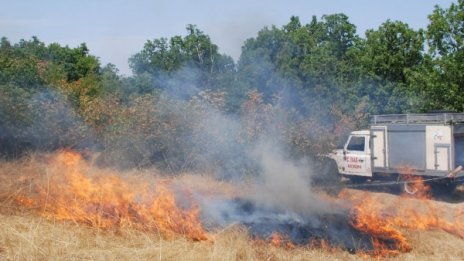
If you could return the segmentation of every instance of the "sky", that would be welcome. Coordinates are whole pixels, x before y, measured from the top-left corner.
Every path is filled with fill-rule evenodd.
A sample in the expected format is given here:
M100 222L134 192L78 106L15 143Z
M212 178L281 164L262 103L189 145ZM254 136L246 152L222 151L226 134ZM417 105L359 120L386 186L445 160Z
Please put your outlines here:
M239 57L242 45L246 39L256 36L261 28L274 25L280 27L289 22L291 16L298 16L303 24L309 23L314 14L319 18L324 14L345 13L352 23L356 25L358 34L363 37L366 30L375 29L388 19L402 21L415 29L427 27L429 15L437 4L444 8L448 8L453 1L449 0L327 0L240 0L226 1L212 0L60 0L0 0L0 37L6 37L12 42L17 42L21 39L29 39L34 35L47 44L54 43L76 47L81 43L86 43L92 55L98 56L102 64L114 63L122 75L131 75L128 58L143 49L144 43L148 40L179 35L186 35L186 25L193 24L210 37L213 43L218 44L220 52L232 56L236 61Z

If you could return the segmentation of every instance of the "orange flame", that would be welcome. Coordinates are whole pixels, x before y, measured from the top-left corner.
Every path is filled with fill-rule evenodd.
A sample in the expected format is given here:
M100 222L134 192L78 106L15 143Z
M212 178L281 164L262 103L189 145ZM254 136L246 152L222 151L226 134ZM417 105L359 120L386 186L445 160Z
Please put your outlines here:
M395 223L391 219L381 216L382 212L378 205L369 198L363 200L362 204L359 204L353 207L351 211L351 224L358 230L372 236L373 254L377 256L384 256L394 254L401 252L409 252L412 248L403 234L395 227Z
M422 199L430 199L432 198L430 185L425 183L422 177L414 175L414 170L409 167L401 167L400 170L400 174L399 178L402 183L403 181L404 193L401 195L404 197L412 197Z
M24 195L19 195L16 201L19 204L38 206L42 215L54 219L64 220L87 224L94 227L103 228L118 228L129 227L158 233L166 237L171 237L181 235L193 240L205 240L210 239L199 220L199 210L196 205L188 210L178 207L175 196L169 187L169 180L162 180L151 186L148 182L130 182L122 178L112 171L94 168L87 163L78 152L65 150L51 157L43 178L35 184L35 193Z
M65 150L51 156L42 176L35 178L32 192L17 195L16 203L22 206L30 207L35 206L41 215L51 219L63 220L105 229L129 227L153 233L157 233L167 238L182 236L192 240L210 240L211 236L204 229L199 219L199 210L188 190L181 193L186 202L182 202L191 207L181 208L172 189L172 180L165 179L154 182L133 182L129 179L122 179L115 171L93 167L77 152ZM341 192L338 198L352 202L353 206L350 212L350 223L356 229L371 236L374 249L371 254L378 256L386 256L411 251L411 246L401 229L422 230L441 229L464 239L464 209L445 209L433 201L427 199L430 195L422 182L412 183L421 193L418 199L406 198L404 194L395 202L388 204L375 197L375 193L351 193L347 189ZM275 232L263 243L275 246L291 248L295 247L285 235ZM329 250L337 250L327 240L312 240L308 247L317 247Z
M351 193L347 190L343 190L338 197L352 201L355 204L351 210L351 223L356 229L372 236L372 242L374 246L373 254L377 256L384 256L397 254L401 252L409 252L412 248L406 237L400 230L402 228L412 230L425 230L440 229L464 239L464 234L463 211L450 208L448 209L439 206L439 203L424 198L404 200L406 195L403 195L388 205L379 198L363 193Z
M273 232L270 236L268 240L270 244L270 245L278 247L284 247L288 249L292 249L295 248L295 245L289 240L287 236L280 234L282 233L277 232Z

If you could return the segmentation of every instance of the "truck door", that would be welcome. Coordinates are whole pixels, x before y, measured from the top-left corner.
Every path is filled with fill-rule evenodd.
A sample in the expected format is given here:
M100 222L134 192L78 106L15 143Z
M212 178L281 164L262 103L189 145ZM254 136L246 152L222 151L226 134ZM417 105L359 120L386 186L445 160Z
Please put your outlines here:
M450 165L450 145L448 144L435 144L435 148L434 152L435 156L435 163L434 165L436 170L445 171L447 171L451 170Z
M370 152L369 143L369 136L363 135L351 135L345 147L344 168L344 174L352 175L365 176L372 177L371 164Z
M387 158L386 147L387 143L386 141L387 137L386 132L386 126L373 126L371 129L371 142L372 144L371 151L373 163L373 167L376 168L386 168L387 166Z

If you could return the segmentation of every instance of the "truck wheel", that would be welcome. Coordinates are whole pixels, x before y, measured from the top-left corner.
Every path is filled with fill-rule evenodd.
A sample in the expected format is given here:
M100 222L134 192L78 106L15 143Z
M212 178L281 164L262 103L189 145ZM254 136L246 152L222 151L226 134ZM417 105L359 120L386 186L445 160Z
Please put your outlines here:
M421 177L414 176L408 175L400 175L399 180L400 184L402 188L402 191L410 195L415 195L419 193L425 193L429 190L428 185L424 184L424 183Z
M417 193L419 189L415 186L414 187L413 183L409 183L405 182L404 184L403 182L403 191L410 195L415 195Z

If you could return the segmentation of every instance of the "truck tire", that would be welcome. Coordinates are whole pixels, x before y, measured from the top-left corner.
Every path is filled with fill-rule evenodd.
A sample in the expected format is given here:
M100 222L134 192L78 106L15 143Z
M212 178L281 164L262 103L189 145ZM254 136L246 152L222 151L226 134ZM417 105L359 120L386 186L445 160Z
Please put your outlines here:
M412 186L412 184L410 183L405 182L404 184L403 182L403 192L404 192L410 195L414 195L419 191L417 187Z
M412 176L410 175L400 174L398 181L400 182L400 185L401 191L407 194L411 195L415 195L419 193L425 193L427 189L427 186L421 185L416 185L424 182L421 177ZM425 191L420 191L423 190Z

